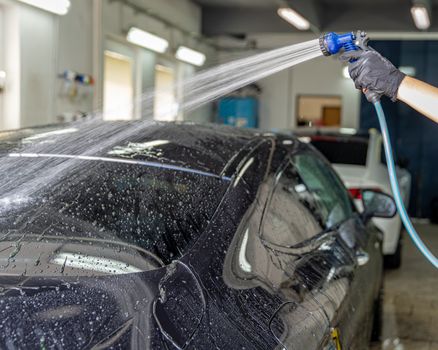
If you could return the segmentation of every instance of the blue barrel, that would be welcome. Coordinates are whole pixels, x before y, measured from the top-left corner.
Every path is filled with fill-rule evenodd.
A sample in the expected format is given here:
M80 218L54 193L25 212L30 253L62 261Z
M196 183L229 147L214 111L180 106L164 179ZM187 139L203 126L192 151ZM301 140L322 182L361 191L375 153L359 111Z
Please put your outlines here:
M257 97L227 97L220 100L218 104L218 122L222 124L240 127L253 128L258 128L258 113L259 105Z

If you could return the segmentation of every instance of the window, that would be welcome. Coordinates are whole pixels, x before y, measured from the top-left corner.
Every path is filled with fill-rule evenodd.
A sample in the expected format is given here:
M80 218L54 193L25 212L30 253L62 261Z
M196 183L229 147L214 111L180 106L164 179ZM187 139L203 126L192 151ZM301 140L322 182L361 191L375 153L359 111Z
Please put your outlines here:
M338 127L341 125L342 99L338 96L298 96L297 101L297 112L298 116L297 121L297 126L311 127L316 126Z
M349 218L352 214L352 207L349 195L341 181L331 168L318 157L308 154L300 154L293 157L292 161L301 177L304 185L302 193L306 195L307 191L311 195L314 206L316 208L318 217L322 222L323 228L329 228L342 222Z
M294 166L291 163L281 174L275 185L274 190L269 201L266 213L263 220L263 229L261 233L264 240L277 246L286 247L292 247L298 243L310 238L322 230L322 227L316 215L317 211L312 202L313 198L307 190L305 184Z
M155 261L159 261L159 265L166 265L185 254L204 231L224 194L229 183L215 178L182 171L164 170L146 166L114 163L84 161L62 179L59 184L45 188L34 198L29 198L27 202L1 207L0 220L2 232L14 232L4 244L13 246L18 239L21 248L15 257L16 263L10 265L11 273L42 274L67 274L61 269L66 259L71 275L81 273L84 268L92 273L100 272L118 273L106 270L106 266L112 266L117 271L124 271L126 266L133 266L138 270L149 270L155 268L157 264L143 263L145 257L156 257ZM41 259L48 256L47 269L42 269L36 262L41 253ZM15 159L17 167L30 165L28 160ZM0 249L0 262L8 258L10 251L6 250L2 254ZM52 256L58 257L55 262L51 262ZM103 266L94 267L99 261ZM57 264L58 268L48 268ZM136 256L143 257L135 260Z
M365 138L350 138L346 139L333 137L318 136L314 136L311 141L312 145L320 151L331 163L338 164L358 165L362 166L366 165L368 150L368 140Z
M162 65L155 65L155 85L154 108L154 119L162 121L173 121L177 119L178 108L176 96L176 90L174 72L172 68Z
M278 177L263 220L262 236L264 240L278 246L285 247L291 247L314 236L324 229L329 228L346 220L352 215L352 207L348 193L334 172L320 159L310 154L301 154L293 157L291 162L281 173Z

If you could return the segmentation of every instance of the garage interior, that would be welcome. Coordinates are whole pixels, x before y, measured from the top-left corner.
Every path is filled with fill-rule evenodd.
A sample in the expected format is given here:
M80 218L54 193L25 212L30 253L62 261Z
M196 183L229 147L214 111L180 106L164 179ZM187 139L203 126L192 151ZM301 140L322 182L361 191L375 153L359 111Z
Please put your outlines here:
M188 93L183 88L197 84L199 73L229 62L318 38L322 33L367 30L371 45L405 74L438 87L438 0L108 0L0 0L0 137L16 130L37 130L41 127L70 125L97 115L107 121L154 120L164 122L216 123L297 135L303 139L328 135L334 132L349 136L380 129L373 106L355 86L348 74L348 64L335 57L320 57L265 76L233 90L205 99L205 103L194 103L193 107L181 105ZM417 250L404 229L402 235L401 266L384 270L384 309L381 341L372 343L371 349L424 350L438 349L438 286L437 271ZM420 236L432 252L438 252L438 164L437 124L401 102L394 103L385 96L382 100L398 166L409 175L407 209ZM280 16L279 9L287 8L298 16L298 23L292 24ZM415 6L426 10L426 24L415 18ZM352 164L362 164L357 153L351 153ZM231 84L231 79L220 84Z

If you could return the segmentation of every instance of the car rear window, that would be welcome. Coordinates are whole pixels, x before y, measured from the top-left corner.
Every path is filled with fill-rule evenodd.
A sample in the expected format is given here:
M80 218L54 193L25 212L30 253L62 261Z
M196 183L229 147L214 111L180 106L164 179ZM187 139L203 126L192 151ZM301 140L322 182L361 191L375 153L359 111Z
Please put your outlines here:
M367 157L368 147L368 140L364 138L340 138L332 137L316 136L311 138L311 144L321 152L331 163L338 164L358 165L365 166Z
M49 185L41 179L41 188L35 183L31 188L27 182L10 191L11 195L3 194L0 200L0 229L3 234L0 244L0 264L7 267L2 273L33 275L62 275L122 273L154 269L168 264L185 254L206 228L228 186L228 181L217 177L187 170L175 170L140 165L111 162L81 160ZM8 173L3 178L4 183L8 183L14 175L20 183L20 169L33 166L42 160L26 159L7 160L17 170L14 174ZM7 190L0 184L2 191Z

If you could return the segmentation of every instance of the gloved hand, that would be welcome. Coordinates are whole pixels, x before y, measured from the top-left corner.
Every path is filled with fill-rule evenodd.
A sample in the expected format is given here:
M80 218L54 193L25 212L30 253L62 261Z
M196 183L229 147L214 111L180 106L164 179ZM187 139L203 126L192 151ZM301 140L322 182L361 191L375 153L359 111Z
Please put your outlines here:
M366 90L377 94L380 96L385 95L395 102L397 99L398 88L405 77L405 74L400 71L388 60L373 49L361 50L344 53L341 57L341 60L349 60L349 74L354 81L357 89Z

